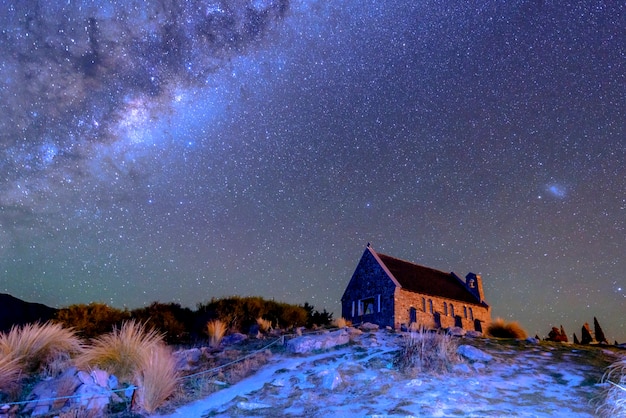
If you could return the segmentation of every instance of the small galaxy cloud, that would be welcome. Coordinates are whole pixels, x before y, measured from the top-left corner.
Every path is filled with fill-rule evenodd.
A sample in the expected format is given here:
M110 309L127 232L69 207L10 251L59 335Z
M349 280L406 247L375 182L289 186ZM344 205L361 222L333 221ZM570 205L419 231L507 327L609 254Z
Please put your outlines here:
M549 194L549 195L558 199L563 199L567 197L568 193L568 191L566 187L561 184L555 183L554 183L546 185L546 190Z

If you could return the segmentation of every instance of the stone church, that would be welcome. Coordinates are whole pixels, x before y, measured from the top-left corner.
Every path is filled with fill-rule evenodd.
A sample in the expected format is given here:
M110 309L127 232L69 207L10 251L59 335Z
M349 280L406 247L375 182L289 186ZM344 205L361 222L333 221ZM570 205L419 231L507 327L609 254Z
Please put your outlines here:
M384 327L389 326L396 329L413 324L432 329L458 327L468 330L483 331L484 325L491 322L490 306L485 302L481 276L469 272L463 280L454 273L447 273L375 252L369 242L342 297L342 317L355 323L370 322Z

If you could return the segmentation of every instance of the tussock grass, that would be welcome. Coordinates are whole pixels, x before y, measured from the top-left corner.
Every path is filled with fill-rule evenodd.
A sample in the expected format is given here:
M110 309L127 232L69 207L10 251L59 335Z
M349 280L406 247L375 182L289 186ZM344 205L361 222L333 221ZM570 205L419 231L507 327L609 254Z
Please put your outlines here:
M601 381L608 384L603 395L603 400L595 412L600 416L605 417L621 417L626 416L626 357L610 365L606 370Z
M333 325L338 328L344 328L348 326L351 326L351 322L342 317L334 320L332 322Z
M7 392L11 391L15 389L22 374L22 367L19 358L12 358L8 356L2 356L0 359L0 392Z
M503 338L526 339L528 335L518 322L506 322L501 318L497 318L489 324L487 328L486 334L491 337L498 338Z
M453 365L461 361L457 352L458 345L451 335L446 333L434 332L430 332L423 327L419 331L406 334L401 344L401 349L396 356L393 363L403 372L425 372L444 373L450 371Z
M27 324L20 327L12 327L9 332L0 334L0 357L5 368L11 369L14 359L24 372L34 372L63 353L80 353L84 347L72 329L64 328L61 324L48 322L44 324Z
M153 349L163 343L163 336L154 330L147 330L144 325L131 320L122 324L119 329L115 328L111 333L103 335L95 339L75 361L79 368L99 367L115 375L122 381L131 381L137 371L141 370L142 366L148 363Z
M157 345L152 348L149 356L145 358L140 370L136 374L136 382L139 387L138 392L138 405L139 409L151 414L164 403L175 392L179 380L179 376L176 370L176 362L169 347L162 345Z
M214 348L218 347L227 330L226 325L223 321L219 320L212 320L207 323L207 333L209 337L209 345Z

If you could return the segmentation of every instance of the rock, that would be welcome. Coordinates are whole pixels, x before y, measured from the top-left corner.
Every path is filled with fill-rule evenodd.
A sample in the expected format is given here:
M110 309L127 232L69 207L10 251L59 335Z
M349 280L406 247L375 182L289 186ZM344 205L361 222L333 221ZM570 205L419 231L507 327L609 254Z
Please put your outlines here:
M109 373L103 370L97 369L95 369L91 371L90 375L92 378L94 383L104 388L108 388L109 378Z
M119 381L117 377L114 375L110 375L108 381L108 387L113 390L117 389L119 385Z
M237 404L237 408L248 411L252 411L260 409L271 408L271 405L262 403L254 402L238 402Z
M71 400L76 404L95 413L101 413L107 406L110 402L112 392L108 389L95 384L82 384L74 394L79 398Z
M532 337L528 337L525 341L530 344L536 345L539 344L539 339Z
M322 350L332 348L338 345L347 344L350 340L349 333L344 329L315 336L307 336L297 337L287 342L287 349L289 352L302 354L317 350Z
M455 364L452 369L453 372L456 373L460 373L467 374L471 373L471 369L470 368L467 364L463 363L458 363L460 364Z
M348 327L343 329L348 333L350 340L353 340L358 337L362 335L364 333L361 330L353 327Z
M465 335L466 333L466 332L463 328L459 327L450 327L452 328L448 329L448 332L450 335L460 337Z
M226 346L236 344L241 342L247 339L248 337L244 334L238 333L234 333L226 336L222 339L221 344L221 345Z
M198 348L192 348L191 349L175 351L172 355L176 361L176 370L181 371L188 371L196 369L201 358L204 353Z
M457 350L457 353L471 361L475 361L488 362L494 358L491 355L475 347L467 345L460 345Z
M325 389L332 390L336 389L343 381L340 373L337 370L333 369L331 370L325 370L319 373L322 378L322 385Z
M379 325L368 322L365 322L359 326L359 329L366 332L376 331L379 329Z
M81 370L77 373L77 377L83 385L84 384L93 384L94 382L93 377L87 372Z
M57 378L44 380L37 383L33 388L27 398L31 400L23 409L22 413L29 413L33 416L47 415L51 409L60 408L66 403L67 399L53 400L53 398L72 395L81 382L75 374L76 368L71 368Z
M471 331L467 331L465 334L465 337L470 338L480 338L484 335L481 332L472 330Z

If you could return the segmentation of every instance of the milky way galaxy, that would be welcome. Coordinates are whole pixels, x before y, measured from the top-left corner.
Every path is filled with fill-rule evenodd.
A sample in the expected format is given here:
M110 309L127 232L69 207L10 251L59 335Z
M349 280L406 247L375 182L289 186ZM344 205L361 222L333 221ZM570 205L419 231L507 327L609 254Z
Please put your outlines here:
M626 75L625 7L618 2L585 1L570 5L530 1L459 3L427 1L299 0L71 1L2 3L0 46L0 292L58 307L94 301L133 308L158 300L189 305L226 295L257 295L339 312L339 299L367 242L380 252L464 276L469 271L481 274L494 315L520 321L530 334L543 336L562 323L569 335L597 316L608 338L626 342L626 260Z

